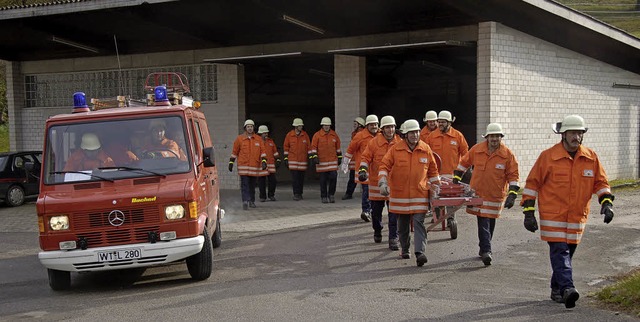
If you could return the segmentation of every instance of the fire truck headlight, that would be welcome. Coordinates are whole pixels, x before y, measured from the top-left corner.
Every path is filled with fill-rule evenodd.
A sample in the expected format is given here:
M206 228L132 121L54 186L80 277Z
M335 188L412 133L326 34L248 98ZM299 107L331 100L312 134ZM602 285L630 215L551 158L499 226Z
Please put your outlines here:
M50 228L55 231L66 230L70 229L69 228L69 220L67 215L63 215L59 216L54 216L50 218L49 223Z
M170 220L172 220L184 218L185 211L183 206L181 205L173 205L165 207L165 217Z

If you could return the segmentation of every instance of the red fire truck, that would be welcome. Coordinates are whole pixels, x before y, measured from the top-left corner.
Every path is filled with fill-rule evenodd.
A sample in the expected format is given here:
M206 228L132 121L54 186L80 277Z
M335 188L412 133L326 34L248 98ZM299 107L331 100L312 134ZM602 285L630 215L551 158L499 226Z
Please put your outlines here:
M204 280L211 276L213 264L213 249L221 244L220 222L225 212L220 206L218 176L214 158L214 151L204 114L198 110L199 104L188 96L189 88L184 75L175 73L156 73L147 78L146 88L150 90L146 100L135 101L122 96L112 100L93 100L93 109L88 107L83 93L74 94L74 113L54 116L47 120L43 154L42 176L37 207L40 247L39 260L47 268L50 287L55 290L69 289L71 285L71 272L87 272L145 267L184 260L193 280Z

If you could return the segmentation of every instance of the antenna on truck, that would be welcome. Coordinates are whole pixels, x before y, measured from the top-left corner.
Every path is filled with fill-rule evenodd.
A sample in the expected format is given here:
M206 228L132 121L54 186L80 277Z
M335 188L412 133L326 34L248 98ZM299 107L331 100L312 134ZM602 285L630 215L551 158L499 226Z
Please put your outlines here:
M121 64L120 61L118 48L116 35L114 33L113 38L114 36L114 41L117 59L118 65L118 81L120 89L121 92L118 94L123 95L124 95L124 86L122 76Z

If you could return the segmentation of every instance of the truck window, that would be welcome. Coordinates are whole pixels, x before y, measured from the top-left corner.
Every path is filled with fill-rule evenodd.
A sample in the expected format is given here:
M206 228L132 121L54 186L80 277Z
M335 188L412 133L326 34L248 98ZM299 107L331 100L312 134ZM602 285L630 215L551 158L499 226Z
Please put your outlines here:
M186 149L186 134L183 117L175 116L138 119L122 119L88 123L56 125L51 127L47 134L44 159L45 173L44 184L55 184L59 183L108 179L113 180L158 174L165 175L190 171L191 161Z

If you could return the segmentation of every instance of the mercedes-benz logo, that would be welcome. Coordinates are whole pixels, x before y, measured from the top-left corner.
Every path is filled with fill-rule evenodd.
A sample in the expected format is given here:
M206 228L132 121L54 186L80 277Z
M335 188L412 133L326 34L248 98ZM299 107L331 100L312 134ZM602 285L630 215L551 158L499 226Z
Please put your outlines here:
M109 213L108 218L109 223L113 226L117 227L123 225L125 221L125 216L123 212L119 210L114 210Z

